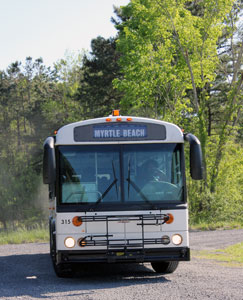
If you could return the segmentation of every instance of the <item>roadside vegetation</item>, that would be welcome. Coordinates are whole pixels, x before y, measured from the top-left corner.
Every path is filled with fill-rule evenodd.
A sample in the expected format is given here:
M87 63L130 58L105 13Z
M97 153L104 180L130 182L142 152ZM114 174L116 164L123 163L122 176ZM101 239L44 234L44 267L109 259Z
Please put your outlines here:
M223 230L238 229L242 229L243 227L243 223L235 221L228 222L226 221L220 221L210 222L210 223L206 220L202 221L202 220L197 221L199 222L193 223L189 223L189 226L190 230L199 230L203 231L210 230Z
M231 266L239 267L243 267L243 243L239 243L228 247L224 249L220 249L211 251L207 251L205 250L197 252L195 251L194 250L193 255L199 258L215 260L215 261Z
M200 229L237 228L243 226L243 158L242 154L243 138L243 75L242 71L243 57L243 32L241 20L243 9L242 1L224 0L184 1L131 0L127 6L115 9L114 25L118 31L117 36L109 38L97 37L92 40L90 54L83 50L77 54L69 52L52 66L46 66L41 58L33 59L27 56L25 62L14 62L5 70L0 71L0 240L4 243L20 240L25 241L33 241L46 238L41 229L36 229L36 224L47 223L48 205L48 193L42 185L42 147L44 139L64 124L89 118L100 117L110 114L113 108L120 108L122 114L150 117L173 122L188 132L195 134L201 140L204 162L204 179L200 182L191 181L188 170L187 180L191 227ZM24 236L25 230L30 231L30 237ZM186 148L188 164L189 150Z
M46 228L37 228L35 229L28 230L24 229L19 229L15 231L8 231L0 232L0 245L11 244L35 243L41 242L39 243L45 242L45 243L49 241L49 230Z

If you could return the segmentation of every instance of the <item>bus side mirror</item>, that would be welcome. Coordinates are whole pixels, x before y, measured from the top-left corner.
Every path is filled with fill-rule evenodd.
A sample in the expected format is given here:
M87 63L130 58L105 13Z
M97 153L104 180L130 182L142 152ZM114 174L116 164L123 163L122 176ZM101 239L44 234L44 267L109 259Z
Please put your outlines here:
M189 142L190 146L190 172L192 179L196 180L200 180L203 179L203 168L202 155L201 146L200 142L197 137L192 134L189 133L184 136L187 141Z
M45 140L44 145L43 165L43 183L46 184L53 184L55 183L56 171L55 150L54 145L54 139L53 137L49 137Z

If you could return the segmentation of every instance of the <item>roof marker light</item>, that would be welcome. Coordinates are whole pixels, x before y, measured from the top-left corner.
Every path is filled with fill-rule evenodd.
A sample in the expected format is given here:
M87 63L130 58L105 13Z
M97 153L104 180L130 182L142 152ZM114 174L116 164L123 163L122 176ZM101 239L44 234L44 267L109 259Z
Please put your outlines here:
M112 116L120 116L120 110L113 110L112 112Z
M133 118L129 117L127 119L128 122L132 121L132 119Z
M120 117L116 119L117 122L121 122L122 121L122 117L121 119Z
M111 118L106 118L106 122L111 122L112 121Z

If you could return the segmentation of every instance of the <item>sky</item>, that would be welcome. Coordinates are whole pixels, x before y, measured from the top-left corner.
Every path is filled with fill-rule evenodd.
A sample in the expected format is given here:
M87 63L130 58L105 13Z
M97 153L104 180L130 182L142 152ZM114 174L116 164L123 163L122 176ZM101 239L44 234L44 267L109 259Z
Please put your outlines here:
M116 35L117 32L110 20L112 16L115 16L113 10L113 5L118 6L127 5L130 0L0 0L0 70L5 70L12 62L19 61L24 62L26 57L30 56L34 59L42 57L46 66L52 66L53 63L64 57L66 52L72 52L77 53L83 49L90 50L90 41L100 35L106 38Z

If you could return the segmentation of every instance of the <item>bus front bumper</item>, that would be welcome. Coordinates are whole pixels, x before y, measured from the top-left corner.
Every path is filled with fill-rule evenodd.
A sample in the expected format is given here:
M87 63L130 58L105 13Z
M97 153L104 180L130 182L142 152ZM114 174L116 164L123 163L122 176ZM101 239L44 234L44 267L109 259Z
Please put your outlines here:
M67 250L57 251L57 263L89 263L93 262L114 263L120 263L122 262L127 263L131 262L138 263L158 261L190 261L190 248L186 247L174 247L172 248L141 249L123 250L125 249L120 250L118 249L110 250L103 250L75 251Z

